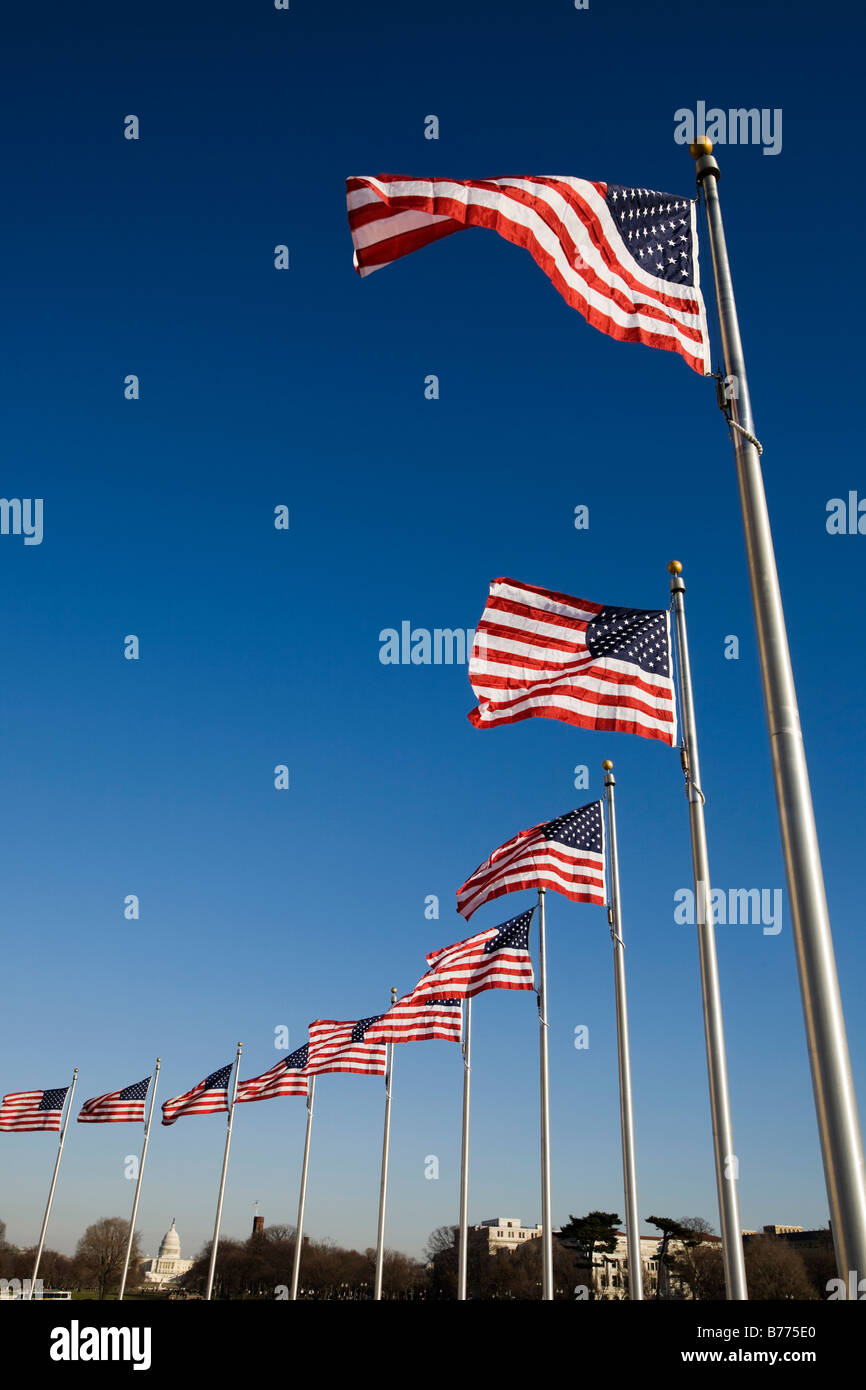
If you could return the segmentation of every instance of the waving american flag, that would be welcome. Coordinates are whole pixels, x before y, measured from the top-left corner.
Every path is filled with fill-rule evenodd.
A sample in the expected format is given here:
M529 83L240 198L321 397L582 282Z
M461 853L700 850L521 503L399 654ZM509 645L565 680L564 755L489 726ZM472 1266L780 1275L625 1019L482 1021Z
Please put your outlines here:
M426 957L430 970L416 988L415 995L429 994L434 996L444 991L461 998L474 996L488 989L533 990L534 983L529 944L529 930L535 907L505 922L452 945L429 953Z
M281 1059L260 1076L239 1082L236 1098L237 1102L248 1102L285 1096L307 1096L308 1086L306 1069L308 1058L308 1045L305 1044L286 1057Z
M78 1122L102 1123L119 1122L144 1122L145 1100L152 1077L148 1077L128 1087L91 1099L85 1102L77 1118Z
M228 1111L227 1093L230 1075L234 1064L230 1063L211 1074L189 1091L178 1097L165 1101L162 1106L163 1116L162 1125L170 1125L183 1116L224 1112Z
M594 327L618 340L643 343L678 353L696 372L708 374L710 362L705 308L700 289L695 204L687 198L647 189L559 176L506 177L480 180L416 179L384 174L347 179L347 203L356 270L364 276L423 246L470 227L486 227L527 250L565 300Z
M665 610L642 610L608 606L504 578L494 579L476 634L469 665L469 678L479 703L467 716L480 729L540 715L592 729L636 734L674 745L677 737L669 619Z
M316 1020L309 1025L309 1049L307 1065L307 1074L330 1073L345 1073L385 1075L387 1050L385 1044L371 1044L366 1042L366 1031L372 1025L378 1022L381 1014L354 1021Z
M459 998L428 995L422 989L424 979L413 991L395 1002L390 1009L368 1027L365 1037L368 1042L393 1043L433 1040L460 1041L462 1028L462 1010Z
M6 1094L0 1106L0 1131L27 1131L40 1130L59 1131L61 1126L61 1115L69 1087L49 1089Z
M504 894L522 889L553 889L571 900L603 905L606 901L604 857L604 832L601 800L597 801L546 822L522 831L491 854L457 891L457 910L468 920L478 907Z

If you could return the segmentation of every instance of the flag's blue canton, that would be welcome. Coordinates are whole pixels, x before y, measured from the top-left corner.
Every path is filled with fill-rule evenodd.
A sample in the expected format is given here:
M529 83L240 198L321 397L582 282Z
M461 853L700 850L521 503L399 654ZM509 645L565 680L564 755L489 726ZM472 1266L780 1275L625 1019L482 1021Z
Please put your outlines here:
M638 265L649 274L677 284L693 285L694 270L690 207L688 200L652 190L608 184L606 202L626 247Z
M506 922L499 927L495 936L491 937L484 947L484 953L489 954L509 947L520 950L529 950L529 931L532 918L535 908L532 909Z
M555 840L573 847L601 854L603 847L603 841L601 811L601 802L594 802L557 818L543 827L545 838Z
M203 1090L227 1089L229 1076L231 1072L233 1064L229 1064L208 1076L204 1083Z
M304 1044L303 1046L295 1051L286 1058L285 1065L287 1069L302 1069L306 1067L308 1062L308 1044Z
M68 1087L45 1090L42 1099L38 1107L39 1111L55 1110L62 1109L65 1099L67 1093Z
M428 1007L437 1006L456 1006L461 1004L462 1000L458 998L450 998L438 997L436 998L430 998L423 1001L424 1006Z
M619 607L605 607L587 626L585 637L588 651L593 658L609 657L634 663L649 673L670 676L670 664L667 617L664 610L635 610Z
M351 1042L363 1042L366 1031L375 1023L381 1019L384 1015L378 1015L362 1019L357 1021L351 1033Z
M131 1101L144 1099L147 1093L151 1078L149 1077L120 1091L118 1098L119 1101Z

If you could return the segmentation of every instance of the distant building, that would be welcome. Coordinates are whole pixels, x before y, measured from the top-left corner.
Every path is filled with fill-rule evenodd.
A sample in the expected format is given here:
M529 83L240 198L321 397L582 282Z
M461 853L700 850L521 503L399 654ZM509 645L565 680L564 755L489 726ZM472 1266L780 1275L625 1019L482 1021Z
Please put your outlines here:
M616 1246L612 1252L595 1250L593 1256L593 1284L596 1292L600 1297L608 1299L623 1299L628 1297L628 1245L626 1232L616 1230ZM661 1235L644 1235L639 1237L639 1244L642 1272L643 1294L645 1299L655 1298L659 1284L659 1251L662 1241ZM683 1251L683 1243L672 1239L668 1245L668 1257L674 1257ZM719 1236L708 1234L701 1236L701 1241L713 1247L719 1247L721 1243ZM666 1297L670 1281L668 1277L664 1284L661 1297ZM678 1298L687 1296L679 1285ZM565 1241L566 1248L573 1248L574 1241Z
M604 1298L623 1298L627 1296L627 1233L616 1231L617 1243L614 1252L595 1252L593 1262L593 1279L597 1292ZM645 1297L655 1296L658 1282L658 1251L660 1236L640 1236L640 1253Z
M593 1284L599 1296L609 1299L622 1299L627 1297L627 1237L625 1232L616 1231L616 1248L611 1253L595 1250L593 1258ZM472 1229L487 1232L489 1253L504 1249L513 1251L521 1247L529 1240L540 1239L543 1226L524 1227L518 1218L493 1218L482 1222ZM655 1298L658 1287L660 1235L645 1235L639 1237L644 1298ZM799 1236L811 1236L816 1233L802 1232L801 1228L780 1228L764 1230L787 1230L792 1233L788 1238L795 1242ZM701 1242L716 1248L721 1246L720 1236L706 1234L701 1237ZM675 1256L683 1250L682 1243L672 1239L668 1247L669 1256ZM678 1297L689 1296L680 1288ZM553 1236L559 1236L559 1229L554 1229ZM816 1234L827 1236L827 1231Z
M609 1254L596 1251L594 1255L593 1283L601 1296L614 1299L625 1297L627 1282L625 1270L627 1259L627 1242L625 1233L617 1232L617 1247ZM528 1241L538 1239L542 1236L542 1226L524 1227L518 1218L500 1218L485 1220L473 1229L487 1233L490 1254L503 1249L513 1251L521 1247ZM655 1293L658 1277L658 1265L657 1254L660 1236L644 1236L639 1239L644 1278L645 1294ZM556 1229L554 1235L560 1234Z
M491 1253L501 1249L515 1250L529 1240L540 1238L542 1231L542 1226L524 1227L518 1218L494 1218L481 1223L473 1229L480 1231L486 1231L488 1236L488 1246Z
M742 1234L746 1247L750 1238L762 1235L775 1237L801 1253L832 1249L832 1233L830 1227L808 1230L798 1225L787 1225L771 1224L764 1225L761 1232L743 1230Z
M175 1224L175 1218L172 1218L171 1224L160 1245L157 1259L147 1258L142 1265L143 1281L146 1285L160 1287L175 1284L192 1266L195 1261L182 1259L180 1241Z

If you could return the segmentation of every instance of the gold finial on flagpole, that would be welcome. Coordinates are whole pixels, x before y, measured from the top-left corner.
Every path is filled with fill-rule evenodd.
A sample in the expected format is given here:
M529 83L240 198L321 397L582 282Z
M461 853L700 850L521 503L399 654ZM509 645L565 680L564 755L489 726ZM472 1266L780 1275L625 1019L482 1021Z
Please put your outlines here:
M708 155L712 153L713 145L711 140L705 136L701 136L689 145L690 153L695 160L704 155Z
M683 566L682 563L676 560L673 560L667 564L667 571L672 575L678 575L682 573Z
M610 760L604 760L602 764L603 771L611 771L613 768L613 762Z

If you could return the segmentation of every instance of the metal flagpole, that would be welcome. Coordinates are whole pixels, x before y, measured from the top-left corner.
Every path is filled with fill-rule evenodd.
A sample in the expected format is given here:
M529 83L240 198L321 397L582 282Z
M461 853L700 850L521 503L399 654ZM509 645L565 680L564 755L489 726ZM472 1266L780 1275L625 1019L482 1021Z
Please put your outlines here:
M624 948L622 935L621 904L615 810L613 763L606 759L602 764L604 772L605 799L607 803L610 876L610 901L608 916L613 949L617 1030L619 1084L629 1286L629 1299L635 1301L643 1301L643 1287L639 1229L634 1124L632 1098Z
M702 997L717 1189L727 1298L732 1301L748 1299L738 1197L738 1167L734 1146L713 914L712 910L708 854L696 726L683 595L686 589L680 561L672 561L668 566L676 623L682 722L682 760L689 810Z
M464 1002L464 1034L462 1046L463 1063L464 1069L461 1162L458 1264L458 1300L464 1301L467 1297L468 1225L468 1193L471 1071L471 998L467 997Z
M303 1238L304 1217L307 1183L316 1076L314 1073L309 1080L307 1100L307 1116L302 1171L297 1220L290 1300L295 1301L297 1297L300 1263Z
M539 923L539 979L538 996L540 1060L541 1179L542 1219L542 1300L552 1300L554 1296L553 1282L552 1227L551 1184L550 1179L550 1138L547 994L545 888L538 888Z
M78 1074L78 1068L74 1068L72 1082L66 1100L67 1104L65 1117L62 1123L57 1154L40 1236L30 1285L29 1300L33 1300L37 1277L55 1190L67 1127L72 1107L72 1102Z
M161 1059L157 1058L151 1087L150 1104L147 1119L145 1124L143 1146L136 1186L130 1223L122 1276L117 1297L118 1301L123 1301L131 1252L134 1236L134 1230L138 1207L142 1181L148 1147L151 1123L154 1109L156 1092L161 1064Z
M390 1133L390 1121L394 1059L394 1042L389 1042L388 1047L385 1084L386 1097L380 1187L378 1230L375 1275L374 1300L381 1301L383 1272L385 1225ZM396 1002L397 992L396 987L391 988L391 1007Z
M690 146L706 205L735 454L776 797L813 1088L838 1270L844 1279L851 1270L866 1276L866 1172L810 787L765 494L717 188L720 171L706 137Z
M231 1102L229 1108L225 1147L216 1213L206 1292L205 1297L207 1301L211 1300L215 1271L220 1225L227 1171L232 1130L233 1116L238 1086L239 1068L242 1046L239 1041L237 1049Z

